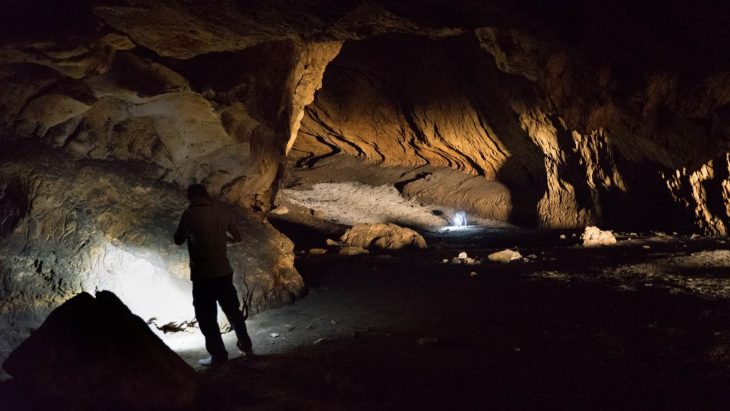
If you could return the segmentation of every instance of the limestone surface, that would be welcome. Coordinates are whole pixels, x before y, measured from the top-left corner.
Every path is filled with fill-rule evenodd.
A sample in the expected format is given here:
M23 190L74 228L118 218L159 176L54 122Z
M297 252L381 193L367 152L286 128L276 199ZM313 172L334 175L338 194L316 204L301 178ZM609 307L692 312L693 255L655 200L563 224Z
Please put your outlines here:
M507 249L501 251L495 252L488 255L488 260L491 261L504 263L508 263L512 261L521 259L522 255L519 252Z
M519 30L488 27L447 39L416 38L392 35L346 44L325 73L322 89L308 108L292 152L303 166L316 167L321 160L344 153L378 165L419 168L434 166L459 170L467 175L435 184L422 175L406 183L404 191L423 200L455 206L483 216L504 219L517 224L556 228L581 227L598 224L619 227L659 227L669 223L675 230L698 228L713 234L726 235L728 222L727 204L728 166L726 128L730 88L728 70L709 70L690 87L681 73L652 72L630 84L609 65L595 65L584 56L572 53L565 44L546 42ZM645 102L642 111L633 110L629 100ZM710 125L706 128L697 127L697 119Z
M609 246L617 243L616 238L610 230L602 230L594 226L590 226L586 227L584 232L581 236L583 243L582 243L584 247L588 247Z
M398 250L408 248L424 249L427 248L425 239L417 232L408 228L401 227L395 224L389 223L385 224L358 224L349 229L341 236L340 240L344 243L351 247L357 247L368 250Z
M464 184L412 184L411 191L421 199L522 225L553 228L601 226L694 229L715 235L728 234L728 134L730 94L730 70L724 57L729 26L711 0L700 0L692 5L693 19L686 19L679 6L648 10L626 0L597 5L588 0L572 0L568 16L537 0L482 2L458 0L452 2L333 0L251 2L162 0L161 1L44 2L44 8L21 2L6 8L0 17L0 139L32 138L79 157L112 161L134 159L154 165L161 179L181 185L205 179L216 194L249 209L271 210L289 159L308 167L336 154L347 154L381 165L451 169L464 174ZM667 36L664 27L673 27L673 36Z
M124 289L130 278L143 279L146 272L178 273L161 277L159 287L175 289L180 302L186 294L184 252L169 245L167 236L184 204L178 192L191 182L204 182L213 194L246 210L240 221L253 236L249 246L233 247L235 270L248 272L241 294L256 309L291 300L303 286L292 266L291 243L250 213L273 209L290 164L332 175L341 171L331 161L348 156L373 165L407 170L392 180L399 193L411 199L524 226L562 229L598 226L613 229L691 231L726 237L730 226L730 70L726 57L730 23L713 0L694 0L689 16L682 7L646 7L629 0L606 2L575 0L562 9L538 0L496 1L351 0L265 1L91 1L6 2L0 14L0 147L2 174L0 204L0 300L1 328L23 336L53 307L85 288L109 283L138 312L132 299L156 301L144 296L158 288ZM405 239L380 240L379 246L390 247ZM136 267L122 276L119 267Z
M160 325L194 319L186 247L173 245L172 237L181 214L187 206L182 189L154 180L154 171L136 163L76 162L59 153L30 146L16 148L0 153L0 210L4 211L0 225L0 272L3 283L0 308L0 356L4 356L44 320L49 311L81 291L111 290L138 315L146 321L155 318ZM233 207L244 241L231 245L228 254L235 272L234 280L242 300L247 303L251 314L266 308L290 302L303 293L303 281L293 266L293 243L258 217Z

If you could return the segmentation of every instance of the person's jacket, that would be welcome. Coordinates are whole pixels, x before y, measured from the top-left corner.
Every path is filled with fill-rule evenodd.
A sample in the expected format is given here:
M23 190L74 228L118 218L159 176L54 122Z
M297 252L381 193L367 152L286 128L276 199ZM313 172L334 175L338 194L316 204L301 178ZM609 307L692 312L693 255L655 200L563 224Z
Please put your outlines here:
M215 203L210 197L196 199L191 201L188 209L184 211L174 236L175 244L181 244L187 241L190 260L191 281L232 275L233 271L227 256L228 232L231 236L232 241L241 241L240 232L234 222L232 214L223 207Z

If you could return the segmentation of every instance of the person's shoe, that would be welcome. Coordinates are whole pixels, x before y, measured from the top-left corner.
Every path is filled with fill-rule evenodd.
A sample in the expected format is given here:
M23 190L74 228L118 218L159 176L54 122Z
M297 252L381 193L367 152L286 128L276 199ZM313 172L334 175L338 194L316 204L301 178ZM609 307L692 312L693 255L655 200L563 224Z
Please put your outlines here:
M203 366L218 366L223 364L228 361L226 360L228 359L213 358L212 356L198 360L198 364L202 365Z
M244 355L245 356L249 357L254 355L252 348L250 345L243 344L241 341L238 341L236 345L237 347Z

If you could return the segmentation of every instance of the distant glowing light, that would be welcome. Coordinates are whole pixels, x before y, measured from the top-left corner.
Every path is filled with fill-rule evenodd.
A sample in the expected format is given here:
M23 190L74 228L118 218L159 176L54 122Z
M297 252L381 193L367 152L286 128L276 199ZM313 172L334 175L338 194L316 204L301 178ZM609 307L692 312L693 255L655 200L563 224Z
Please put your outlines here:
M466 213L462 211L457 211L450 220L450 224L439 228L436 230L441 233L451 233L459 235L467 235L467 234L485 230L485 227L478 225L469 225L467 220Z
M455 227L465 227L467 226L467 222L466 213L462 211L456 212L452 220L452 226Z

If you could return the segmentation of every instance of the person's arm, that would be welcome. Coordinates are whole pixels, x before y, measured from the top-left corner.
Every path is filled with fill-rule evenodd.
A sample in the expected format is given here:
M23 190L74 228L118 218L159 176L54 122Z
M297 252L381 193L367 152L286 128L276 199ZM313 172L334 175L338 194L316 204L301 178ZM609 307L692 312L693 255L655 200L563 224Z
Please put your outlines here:
M182 245L186 240L189 233L189 226L186 212L184 212L178 225L177 229L174 234L174 241L176 245Z
M233 221L229 221L228 225L226 230L228 235L227 238L229 242L237 243L242 241L242 236L240 231L238 227Z

